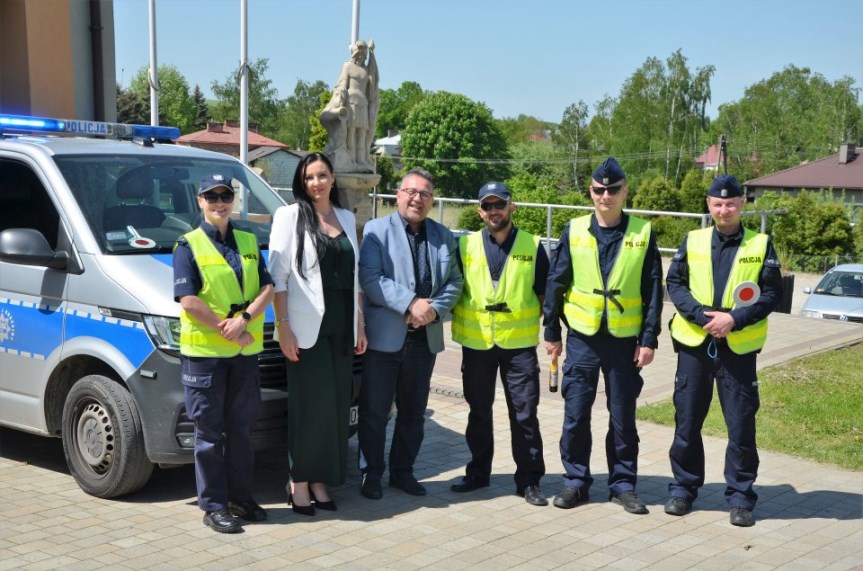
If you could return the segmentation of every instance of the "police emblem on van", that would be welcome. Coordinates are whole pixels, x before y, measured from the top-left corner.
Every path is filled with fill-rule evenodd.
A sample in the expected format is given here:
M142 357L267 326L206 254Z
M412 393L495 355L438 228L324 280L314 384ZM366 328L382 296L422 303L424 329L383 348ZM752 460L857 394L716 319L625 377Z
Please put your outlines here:
M5 310L0 310L0 343L14 340L15 326L11 313L4 309Z

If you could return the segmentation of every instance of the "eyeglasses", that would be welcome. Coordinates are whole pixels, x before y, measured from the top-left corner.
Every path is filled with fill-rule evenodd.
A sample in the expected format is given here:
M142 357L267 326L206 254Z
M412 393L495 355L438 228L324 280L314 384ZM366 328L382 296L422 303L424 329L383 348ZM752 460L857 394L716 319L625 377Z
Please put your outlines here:
M402 188L401 191L406 193L408 197L413 198L418 196L423 200L432 200L434 197L433 193L429 191L412 188Z
M485 202L480 204L480 208L485 212L489 212L493 210L502 210L506 208L510 203L506 201L497 201L495 202Z
M607 192L610 196L614 196L618 194L622 189L623 185L615 187L595 187L591 185L590 188L593 193L599 196Z
M200 196L203 196L207 203L213 204L219 202L230 204L234 201L234 193L230 192L219 193L209 192L205 192Z

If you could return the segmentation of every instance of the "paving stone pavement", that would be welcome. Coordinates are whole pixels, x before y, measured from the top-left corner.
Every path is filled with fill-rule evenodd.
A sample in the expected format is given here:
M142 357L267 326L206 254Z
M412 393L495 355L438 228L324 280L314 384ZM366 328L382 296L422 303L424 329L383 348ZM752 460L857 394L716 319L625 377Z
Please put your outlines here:
M267 522L246 525L244 534L219 535L204 526L195 503L194 476L191 466L157 471L145 490L125 498L104 501L85 495L67 473L60 442L0 429L0 569L286 569L464 569L719 569L851 569L863 567L863 475L762 450L755 527L732 528L723 499L724 439L706 438L707 481L692 513L679 519L662 513L670 476L667 454L673 429L640 422L641 447L638 491L651 510L647 516L630 515L608 501L602 443L608 419L602 395L597 399L593 421L595 445L592 468L596 478L590 503L571 510L530 506L514 494L506 408L499 392L495 420L497 453L490 487L468 494L453 494L448 486L461 476L468 456L463 434L468 412L460 393L460 351L452 342L438 360L429 405L425 440L415 471L430 493L420 499L385 486L383 501L369 501L358 495L359 473L352 465L346 485L332 491L340 510L310 518L294 514L285 503L286 462L283 451L260 452L256 468L259 501L270 511ZM761 367L863 339L863 326L774 314L770 319L770 338L760 361ZM545 391L539 408L548 471L541 487L549 498L561 487L558 443L562 419L562 398ZM670 397L675 361L666 332L655 363L645 369L644 403ZM548 359L542 358L544 381Z

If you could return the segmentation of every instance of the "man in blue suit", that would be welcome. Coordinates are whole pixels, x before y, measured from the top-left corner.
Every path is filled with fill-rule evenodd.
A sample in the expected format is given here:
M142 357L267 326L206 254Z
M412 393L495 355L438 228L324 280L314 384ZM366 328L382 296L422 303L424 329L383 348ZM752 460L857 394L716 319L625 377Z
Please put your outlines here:
M444 349L442 319L453 307L461 294L463 278L457 263L456 242L451 232L444 226L427 218L435 196L432 175L423 169L411 169L403 179L397 193L397 213L374 220L365 225L359 260L359 280L365 295L365 318L368 349L365 355L359 407L359 429L360 467L363 473L362 494L369 499L380 499L382 495L381 479L385 468L384 453L388 415L394 399L397 409L396 422L389 456L390 472L389 485L416 496L425 495L426 491L413 475L413 466L424 436L424 417L436 354Z

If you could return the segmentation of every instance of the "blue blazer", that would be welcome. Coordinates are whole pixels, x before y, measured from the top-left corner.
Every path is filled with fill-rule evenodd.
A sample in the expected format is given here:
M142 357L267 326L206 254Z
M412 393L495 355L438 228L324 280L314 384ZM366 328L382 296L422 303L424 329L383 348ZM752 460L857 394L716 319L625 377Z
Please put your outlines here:
M416 281L412 254L405 230L406 223L397 212L388 216L372 220L365 225L360 251L358 269L360 285L365 294L365 322L369 349L395 353L403 347L407 333L406 312L415 295ZM442 321L458 300L462 290L463 278L457 262L457 241L445 226L426 218L425 223L432 278L432 305L440 319L426 326L429 348L433 354L444 350Z

